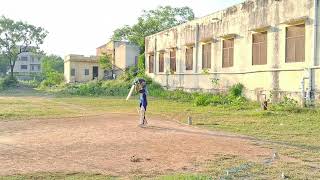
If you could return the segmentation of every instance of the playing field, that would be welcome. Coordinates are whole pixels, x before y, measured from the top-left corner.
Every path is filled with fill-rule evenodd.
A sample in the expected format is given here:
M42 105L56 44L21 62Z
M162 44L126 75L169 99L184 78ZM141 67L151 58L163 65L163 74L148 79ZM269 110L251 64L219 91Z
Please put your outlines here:
M23 96L5 95L0 98L1 107L0 116L0 179L64 179L68 178L73 179L137 178L157 179L206 179L210 177L226 179L238 179L255 178L270 179L281 178L282 174L296 179L312 177L311 179L319 177L319 166L318 149L309 150L311 146L318 148L317 144L310 142L308 148L288 143L284 144L257 137L206 129L195 126L189 126L183 123L186 116L185 105L177 103L166 114L164 100L160 105L156 103L157 99L150 99L150 106L155 105L157 109L150 108L148 119L149 125L145 128L138 127L138 116L136 110L136 99L128 102L115 98L66 97L60 98L43 95L27 95ZM231 120L234 115L230 113ZM240 120L245 117L238 116ZM188 112L192 111L192 107Z

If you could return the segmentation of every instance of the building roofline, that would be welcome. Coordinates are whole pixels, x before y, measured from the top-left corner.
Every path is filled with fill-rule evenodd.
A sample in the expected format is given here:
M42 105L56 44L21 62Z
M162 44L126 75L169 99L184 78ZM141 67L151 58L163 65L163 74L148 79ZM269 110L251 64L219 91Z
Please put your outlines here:
M207 15L199 17L181 24L164 30L153 34L145 37L146 38L147 38L161 34L163 32L169 31L177 28L183 26L187 25L187 24L207 18L211 16L218 15L218 14L223 12L233 7L237 7L244 4L245 3L250 1L252 0L246 0L240 3L237 3L231 6L229 6L226 8L219 10L216 11Z

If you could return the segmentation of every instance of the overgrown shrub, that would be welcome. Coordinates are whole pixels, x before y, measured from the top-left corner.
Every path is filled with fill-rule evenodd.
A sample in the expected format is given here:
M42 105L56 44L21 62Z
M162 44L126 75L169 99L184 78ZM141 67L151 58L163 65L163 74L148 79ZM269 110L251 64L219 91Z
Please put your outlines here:
M64 78L63 74L56 71L49 71L51 72L46 72L44 80L40 83L40 88L50 87L61 84L64 80Z
M17 81L16 77L15 77L8 76L0 80L0 89L3 90L9 88L17 87L18 83L18 79Z
M238 83L238 84L233 85L229 90L228 92L229 96L237 97L241 97L243 95L243 91L244 87L242 84Z
M295 100L291 98L285 97L284 96L283 100L278 103L274 103L270 108L270 110L275 111L280 111L297 112L302 112L300 111L304 108L299 107L298 101Z
M71 84L66 86L62 91L63 94L67 94L83 96L123 96L127 95L131 85L130 83L116 80L115 81L111 80L109 81L94 81L86 83Z
M192 93L181 90L177 90L171 91L165 90L159 83L153 82L151 78L145 77L141 77L145 79L148 85L148 95L154 97L162 98L175 101L184 102L188 102L192 103L197 106L204 106L213 105L211 106L225 105L242 106L247 101L242 95L243 85L238 84L229 89L229 93L225 95L221 94L204 93L196 92ZM66 86L62 91L62 93L67 94L83 96L125 96L128 94L129 90L132 85L132 80L133 76L127 79L123 77L116 80L100 81L93 81L88 83L84 83L72 84Z
M36 79L32 80L27 80L19 81L20 84L26 87L33 88L39 87L39 86L41 82L42 81L40 81Z

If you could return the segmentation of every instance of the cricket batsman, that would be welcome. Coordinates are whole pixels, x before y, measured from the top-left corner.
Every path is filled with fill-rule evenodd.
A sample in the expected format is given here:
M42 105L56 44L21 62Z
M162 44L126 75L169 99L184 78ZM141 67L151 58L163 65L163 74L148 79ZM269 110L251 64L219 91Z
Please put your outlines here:
M133 83L133 85L128 95L127 100L129 99L132 93L133 89L134 88L136 92L140 94L139 112L140 118L139 116L140 122L139 126L142 127L143 127L147 125L147 121L145 117L145 113L147 108L147 89L146 82L145 80L140 78L136 78Z

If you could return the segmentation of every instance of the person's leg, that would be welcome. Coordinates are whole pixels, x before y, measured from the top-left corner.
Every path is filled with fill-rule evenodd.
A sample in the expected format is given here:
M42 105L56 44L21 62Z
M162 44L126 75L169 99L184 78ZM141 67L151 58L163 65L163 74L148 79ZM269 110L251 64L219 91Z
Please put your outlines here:
M140 125L144 125L144 120L145 122L144 118L145 120L145 108L142 106L141 105L140 112Z
M148 123L145 116L146 110L145 108L144 117L144 124L147 125Z

